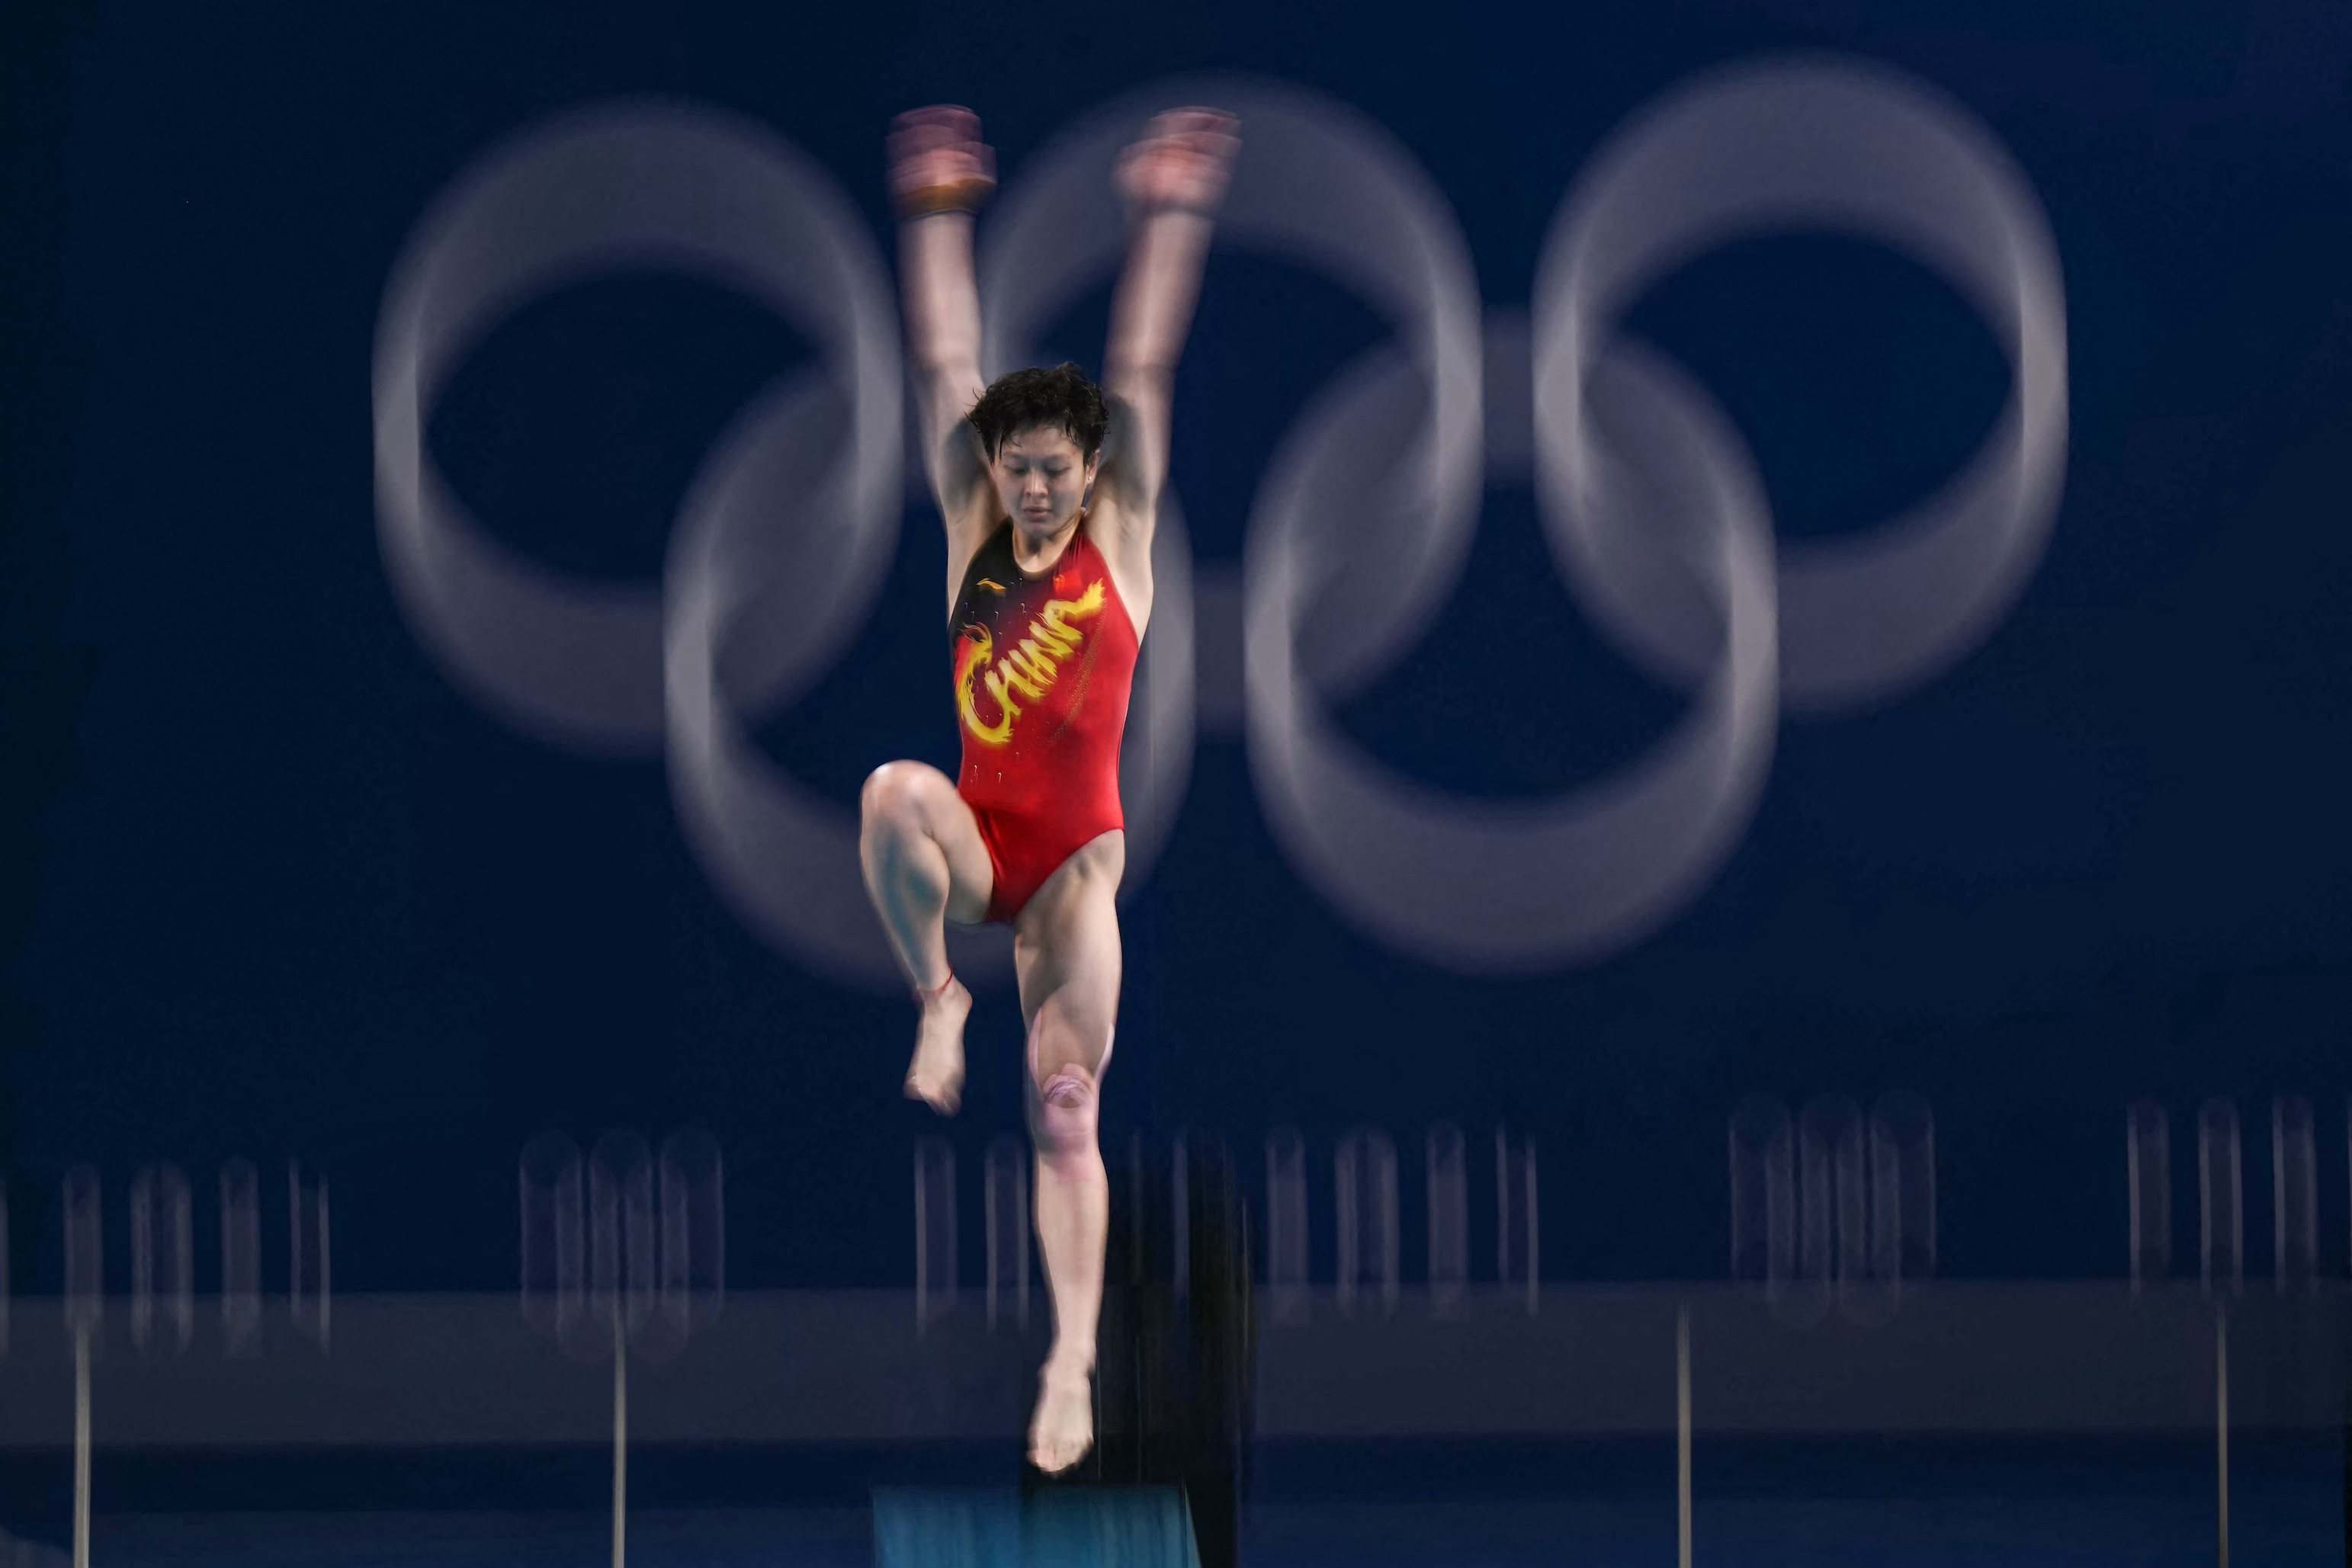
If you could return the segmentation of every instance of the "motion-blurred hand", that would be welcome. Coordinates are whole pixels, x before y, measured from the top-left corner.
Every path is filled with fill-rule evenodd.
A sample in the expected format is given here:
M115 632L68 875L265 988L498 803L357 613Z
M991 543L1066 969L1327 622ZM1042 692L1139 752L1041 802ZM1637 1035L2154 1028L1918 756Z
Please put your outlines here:
M942 105L912 110L897 117L886 145L890 195L903 214L977 206L995 186L994 151L980 141L980 120L971 110L959 106Z
M1232 115L1212 109L1190 108L1169 111L1154 118L1143 137L1126 150L1118 162L1118 188L1139 215L1173 208L1212 214L1223 202L1241 143L1234 132L1238 121Z

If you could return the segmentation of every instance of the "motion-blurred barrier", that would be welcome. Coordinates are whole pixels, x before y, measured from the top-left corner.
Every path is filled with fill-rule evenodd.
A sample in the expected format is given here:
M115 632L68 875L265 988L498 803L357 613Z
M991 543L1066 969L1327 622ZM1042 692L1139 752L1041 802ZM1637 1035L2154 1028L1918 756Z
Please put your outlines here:
M1433 1312L1442 1315L1459 1310L1469 1276L1468 1188L1465 1163L1465 1144L1460 1128L1453 1123L1439 1123L1428 1130L1423 1142L1428 1218L1427 1275Z
M1206 1214L1222 1233L1244 1224L1249 1208L1228 1215L1233 1180L1220 1147L1179 1135L1162 1155L1139 1133L1130 1137L1125 1159L1108 1162L1130 1221L1121 1231L1124 1261L1111 1264L1111 1282L1165 1280L1179 1302L1195 1288L1192 1271L1207 1244L1196 1232ZM1359 1125L1334 1141L1329 1166L1330 1300L1341 1315L1385 1318L1396 1314L1404 1295L1399 1173L1395 1144L1382 1129ZM1314 1322L1319 1284L1314 1243L1320 1208L1308 1140L1297 1127L1278 1127L1264 1140L1264 1186L1253 1208L1263 1216L1264 1280L1268 1322L1287 1327ZM1425 1134L1426 1312L1440 1318L1462 1312L1472 1281L1466 1142L1458 1124L1441 1122ZM1538 1311L1541 1291L1540 1190L1535 1140L1496 1126L1494 1249L1479 1277L1503 1286L1529 1315ZM960 1206L954 1146L942 1138L924 1138L916 1145L914 1195L918 1320L921 1324L951 1315L958 1305ZM1026 1321L1014 1303L1025 1300L1028 1258L1027 1147L1008 1136L987 1146L982 1219L987 1229L984 1268L990 1328ZM1200 1189L1203 1159L1211 1160L1218 1192Z
M1895 1092L1880 1097L1866 1117L1853 1098L1835 1094L1808 1101L1794 1124L1781 1101L1754 1095L1737 1107L1729 1122L1731 1269L1733 1279L1762 1285L1775 1315L1794 1325L1817 1324L1832 1311L1856 1323L1884 1322L1894 1313L1906 1284L1931 1279L1937 1269L1937 1182L1933 1113L1917 1095Z
M640 1134L615 1129L599 1136L583 1168L576 1145L562 1133L545 1133L527 1145L519 1159L520 1318L531 1330L551 1333L570 1360L611 1364L612 1563L623 1568L626 1542L630 1364L633 1354L656 1364L677 1357L692 1337L718 1320L724 1302L724 1197L722 1159L715 1140L698 1132L674 1132L662 1145L658 1163Z
M199 1322L194 1194L185 1173L176 1165L159 1163L139 1167L122 1190L126 1276L116 1275L132 1346L142 1356L171 1357L194 1348ZM259 1354L264 1321L264 1263L257 1172L252 1161L233 1157L218 1171L217 1316L222 1354L234 1358ZM304 1177L299 1162L289 1162L284 1321L321 1349L329 1346L331 1315L331 1225L324 1176ZM101 1335L108 1321L109 1283L105 1185L96 1166L79 1164L66 1172L61 1184L63 1307L76 1333ZM10 1297L4 1254L0 1254L0 1351L5 1351ZM8 1234L5 1188L0 1190L0 1240Z
M2309 1293L2318 1289L2324 1275L2319 1230L2319 1159L2312 1103L2299 1094L2275 1095L2270 1104L2271 1281L2279 1294ZM2233 1099L2207 1099L2196 1112L2199 1281L2204 1294L2229 1299L2244 1294L2246 1270L2244 1160L2238 1108ZM2127 1252L2130 1277L2136 1291L2168 1281L2174 1249L2169 1113L2159 1102L2143 1098L2126 1106L2126 1180L2129 1197ZM2352 1104L2347 1104L2347 1152L2352 1152Z
M960 1267L954 1150L944 1139L927 1138L918 1143L915 1155L916 1311L919 1328L951 1312L957 1304Z
M1675 1428L1675 1318L1689 1308L1696 1416L1703 1434L2210 1433L2215 1414L2213 1304L2193 1287L2134 1295L2116 1280L2026 1283L1933 1282L1906 1291L1901 1312L1878 1327L1830 1320L1805 1330L1780 1322L1750 1286L1549 1281L1541 1315L1492 1284L1470 1289L1459 1318L1436 1318L1405 1305L1394 1317L1342 1316L1318 1290L1313 1330L1257 1336L1249 1421L1266 1438L1670 1434ZM95 1363L99 1448L268 1449L299 1444L478 1451L543 1443L602 1447L612 1439L612 1371L552 1354L504 1292L342 1297L331 1356L290 1335L272 1336L260 1362L107 1355ZM991 1334L976 1298L917 1333L907 1290L730 1291L727 1316L672 1360L632 1368L632 1440L686 1445L1017 1441L1028 1417L1045 1329ZM2316 1295L2251 1291L2230 1303L2231 1420L2243 1427L2341 1431L2348 1357L2345 1291L2335 1282ZM0 1448L58 1451L70 1440L72 1356L60 1300L19 1300L16 1347L0 1364ZM1104 1389L1105 1430L1132 1431L1134 1401ZM1132 1323L1131 1286L1116 1282L1106 1300L1106 1323Z
M105 1312L102 1181L94 1166L76 1166L66 1173L62 1188L65 1252L64 1307L67 1324L78 1337L93 1333L101 1326Z
M1375 1312L1384 1316L1395 1312L1401 1290L1398 1175L1394 1145L1385 1132L1374 1127L1359 1127L1341 1138L1334 1155L1338 1301L1343 1313Z
M601 1135L584 1162L574 1141L562 1133L544 1133L527 1145L519 1158L520 1304L522 1320L577 1360L602 1363L621 1348L654 1361L676 1356L692 1336L719 1319L726 1299L724 1171L719 1145L707 1134L688 1130L666 1136L657 1157L638 1134L617 1130Z
M2198 1134L2200 1233L2200 1279L2206 1293L2233 1295L2242 1291L2243 1280L2243 1197L2239 1120L2234 1102L2215 1098L2202 1104L2197 1117Z
M1882 1095L1874 1104L1869 1128L1872 1167L1874 1256L1894 1262L1886 1279L1921 1281L1935 1277L1938 1268L1937 1161L1933 1112L1925 1098L1906 1091Z
M1433 963L1466 971L1537 971L1603 957L1645 937L1700 894L1748 826L1782 714L1850 711L1915 689L1976 647L2032 573L2056 514L2068 423L2064 303L2054 245L2032 189L1980 123L1927 85L1866 62L1815 56L1737 65L1685 82L1618 129L1559 206L1526 312L1483 313L1467 246L1441 192L1388 133L1332 99L1255 78L1162 82L1086 117L1008 183L981 234L979 286L989 370L1025 361L1043 327L1110 273L1126 245L1112 163L1156 110L1219 102L1246 127L1217 240L1321 271L1360 296L1392 329L1304 408L1256 487L1242 573L1192 569L1172 498L1153 552L1158 597L1122 757L1130 888L1145 875L1182 797L1196 717L1241 726L1267 822L1302 876L1362 931ZM457 683L516 726L590 752L667 750L682 824L706 869L754 928L801 960L869 985L901 983L862 888L850 813L767 761L749 738L755 719L814 685L870 608L908 494L898 336L882 264L858 214L823 171L758 127L704 109L633 105L566 116L489 152L433 203L392 271L379 320L373 390L379 528L388 573L417 635ZM493 543L437 472L424 439L437 394L489 327L536 296L590 275L652 267L734 286L797 325L819 353L750 405L688 486L662 584L617 590L565 579ZM2010 395L1980 449L1935 494L1863 538L1778 546L1757 467L1727 417L1691 376L1623 329L1631 302L1677 265L1747 235L1794 227L1848 233L1892 246L1938 273L1982 313L2012 371ZM1382 768L1347 739L1331 709L1410 649L1459 582L1486 484L1531 481L1560 575L1587 616L1645 673L1692 698L1687 717L1650 753L1587 789L1508 806L1448 795ZM1004 974L1003 938L950 935L960 973ZM1224 685L1196 694L1195 629L1240 644L1202 649Z
M221 1329L226 1351L233 1356L258 1354L262 1308L262 1254L257 1171L251 1161L238 1158L225 1163L219 1174L220 1305Z
M2335 1428L2349 1362L2340 1281L2227 1299L2229 1401L2218 1399L2217 1303L2200 1291L2112 1281L2018 1286L1927 1282L1906 1267L1901 1312L1885 1322L1793 1322L1747 1276L1727 1286L1550 1285L1539 1317L1506 1280L1459 1282L1454 1311L1374 1311L1365 1277L1343 1311L1339 1282L1305 1285L1311 1331L1255 1337L1251 1278L1255 1200L1215 1145L1189 1137L1165 1151L1137 1138L1112 1162L1113 1213L1100 1391L1108 1479L1169 1474L1194 1437L1301 1437L1635 1433L1674 1430L1678 1365L1686 1366L1701 1428L1719 1432L2210 1432L2215 1416L2243 1427ZM601 1177L565 1139L550 1137L524 1151L524 1312L509 1297L360 1298L337 1303L333 1355L282 1333L252 1359L71 1354L105 1328L101 1187L89 1168L68 1182L66 1297L17 1303L14 1353L0 1363L0 1447L54 1448L65 1441L68 1379L79 1371L95 1388L100 1446L478 1445L602 1442L614 1433L618 1393L570 1358L530 1350L561 1309L595 1315L595 1187L611 1193L605 1311L620 1321L647 1254L630 1246L630 1215L655 1215L655 1319L673 1269L665 1170L688 1213L719 1230L716 1149L656 1160L648 1205L641 1159L621 1141L600 1145ZM960 1300L917 1317L905 1291L751 1291L667 1360L647 1359L630 1395L638 1441L682 1443L939 1441L1018 1436L1045 1329ZM1733 1119L1740 1213L1787 1216L1785 1243L1735 1223L1735 1258L1799 1257L1801 1123L1810 1121L1828 1182L1830 1292L1841 1284L1838 1181L1855 1166L1852 1105L1825 1099L1797 1118L1771 1101L1746 1102ZM1890 1096L1862 1119L1864 1173L1928 1155L1925 1108ZM1357 1128L1331 1150L1334 1207L1362 1168L1381 1169L1377 1130ZM2273 1147L2294 1186L2303 1169L2300 1107L2291 1096L2273 1105ZM2127 1119L2144 1177L2165 1117L2138 1104ZM1866 1176L1864 1254L1887 1254L1879 1182ZM1458 1168L1459 1129L1429 1146ZM2197 1119L2218 1129L2230 1120L2210 1105Z
M1009 1134L992 1141L987 1150L984 1186L987 1310L989 1328L994 1330L1003 1322L1025 1329L1029 1320L1031 1236L1030 1176L1032 1161L1027 1145Z
M2236 1106L2216 1098L2197 1110L2204 1289L2154 1290L2162 1228L2135 1197L2132 1281L1916 1285L1935 1248L1906 1216L1933 1217L1933 1124L1923 1103L1892 1094L1871 1107L1824 1095L1799 1113L1759 1097L1733 1115L1734 1261L1780 1259L1841 1303L1887 1282L1905 1286L1900 1314L1847 1311L1798 1322L1754 1285L1554 1285L1538 1316L1513 1278L1517 1214L1533 1149L1497 1129L1495 1281L1460 1287L1451 1312L1372 1310L1391 1278L1394 1151L1379 1128L1353 1128L1331 1150L1337 1233L1364 1236L1331 1289L1291 1278L1315 1331L1256 1339L1251 1277L1252 1205L1219 1146L1187 1137L1163 1154L1139 1134L1115 1161L1094 1479L1183 1488L1210 1564L1234 1516L1234 1479L1251 1436L1307 1439L1633 1435L1760 1434L2207 1434L2226 1467L2231 1430L2336 1431L2352 1361L2342 1283L2320 1277L2310 1102L2289 1094L2271 1102L2275 1290L2247 1291L2227 1240L2242 1218ZM338 1308L333 1356L279 1334L266 1360L95 1354L106 1327L103 1187L94 1168L78 1167L64 1184L66 1294L19 1310L14 1354L0 1360L0 1448L56 1448L74 1410L79 1542L86 1545L92 1447L280 1450L292 1445L478 1451L491 1466L506 1445L614 1442L615 1542L621 1539L623 1432L635 1407L639 1440L684 1445L1015 1441L1043 1338L1007 1312L937 1300L909 1325L904 1291L761 1291L646 1371L633 1397L615 1354L608 1405L570 1357L528 1354L531 1337L566 1311L606 1324L612 1350L705 1284L698 1236L724 1237L717 1145L680 1134L654 1156L641 1138L607 1134L586 1160L561 1135L536 1140L522 1158L524 1312L504 1297L362 1297ZM161 1350L173 1342L175 1215L192 1210L163 1166L149 1166L129 1185L132 1249L155 1252L144 1286L134 1256L131 1317ZM2168 1181L2167 1114L2147 1101L2126 1108L2128 1171L2135 1195L2161 1193ZM953 1151L939 1143L926 1160L936 1198L918 1231L954 1223ZM1271 1140L1270 1183L1316 1168L1310 1142L1293 1128ZM1427 1141L1430 1171L1463 1174L1460 1129L1443 1125ZM1019 1146L1000 1139L982 1191L1010 1202ZM223 1170L224 1219L249 1212L250 1166Z
M104 1181L94 1165L68 1167L59 1183L64 1283L42 1348L53 1372L71 1376L70 1393L35 1418L56 1426L58 1441L70 1426L72 1568L87 1568L90 1559L99 1375L109 1322ZM186 1176L173 1164L152 1164L137 1169L127 1188L128 1324L137 1363L170 1364L186 1372L196 1333L194 1203ZM256 1173L249 1160L233 1159L220 1172L220 1321L223 1360L248 1364L261 1352L260 1249ZM327 1186L323 1176L305 1184L299 1162L290 1162L287 1318L299 1335L322 1352L329 1348L331 1293ZM5 1187L0 1186L0 1356L8 1352L15 1316L6 1266L8 1222ZM212 1390L215 1401L238 1396L226 1390Z
M185 1351L193 1341L194 1325L192 1203L186 1176L174 1166L144 1166L133 1179L129 1198L131 1289L131 1332L134 1346L142 1354ZM160 1306L163 1333L157 1333Z
M1303 1135L1295 1128L1280 1128L1268 1134L1265 1144L1266 1180L1266 1258L1271 1321L1280 1325L1307 1322L1311 1270L1306 1151Z
M293 1324L324 1347L331 1342L331 1237L329 1183L323 1174L305 1182L299 1160L289 1165L289 1304Z
M1335 1301L1342 1315L1392 1316L1401 1298L1401 1232L1394 1145L1381 1129L1360 1126L1342 1135L1334 1147L1331 1198L1335 1240ZM1312 1320L1313 1274L1309 1242L1313 1227L1305 1140L1295 1128L1270 1133L1267 1141L1267 1279L1271 1322L1297 1325ZM1441 1317L1459 1311L1469 1282L1471 1249L1465 1142L1457 1124L1439 1123L1424 1137L1427 1310ZM1530 1314L1538 1310L1540 1287L1539 1187L1535 1144L1497 1124L1494 1136L1496 1199L1492 1280L1511 1289Z
M2274 1098L2272 1107L2274 1281L2281 1291L2304 1291L2315 1287L2317 1276L2317 1177L2312 1107L2306 1099L2290 1095Z
M1776 1099L1757 1094L1743 1102L1734 1112L1730 1124L1731 1275L1735 1280L1774 1284L1792 1279L1796 1270L1797 1229L1794 1134L1784 1105Z

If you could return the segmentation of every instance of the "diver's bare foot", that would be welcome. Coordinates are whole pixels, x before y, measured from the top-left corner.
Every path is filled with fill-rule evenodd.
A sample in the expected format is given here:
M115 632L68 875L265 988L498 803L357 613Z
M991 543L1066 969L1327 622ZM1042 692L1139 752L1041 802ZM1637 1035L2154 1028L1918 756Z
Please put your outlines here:
M959 1107L965 1070L962 1032L971 1004L971 994L952 977L935 991L919 993L921 1010L917 1046L904 1085L907 1096L923 1101L942 1114L953 1114Z
M1029 1460L1039 1471L1051 1474L1066 1469L1084 1458L1094 1442L1091 1368L1083 1364L1049 1360L1041 1371L1039 1396L1029 1435Z

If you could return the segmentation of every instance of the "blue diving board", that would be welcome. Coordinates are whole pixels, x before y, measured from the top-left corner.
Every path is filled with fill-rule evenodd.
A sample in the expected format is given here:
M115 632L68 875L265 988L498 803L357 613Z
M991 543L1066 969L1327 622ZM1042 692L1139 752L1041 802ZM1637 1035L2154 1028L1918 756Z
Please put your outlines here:
M874 1531L877 1568L1200 1568L1187 1506L1176 1487L1092 1488L1051 1489L1024 1498L1014 1490L878 1489L874 1492Z

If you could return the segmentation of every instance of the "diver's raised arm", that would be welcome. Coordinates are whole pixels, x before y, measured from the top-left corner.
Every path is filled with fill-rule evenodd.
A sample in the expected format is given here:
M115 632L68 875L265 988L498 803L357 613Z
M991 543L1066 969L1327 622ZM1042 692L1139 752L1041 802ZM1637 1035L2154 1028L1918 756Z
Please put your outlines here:
M1130 210L1131 245L1114 299L1102 387L1115 410L1097 488L1108 487L1128 526L1149 534L1165 481L1172 374L1192 323L1216 211L1223 197L1239 145L1233 117L1213 110L1186 109L1161 114L1119 160L1118 185Z
M979 141L979 120L969 110L939 105L898 116L887 143L890 191L899 218L900 264L905 323L927 473L950 533L985 507L985 464L963 418L984 389L980 364L981 323L973 259L972 213L994 187L993 153Z

